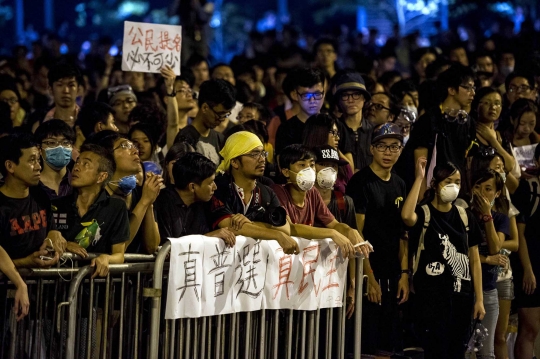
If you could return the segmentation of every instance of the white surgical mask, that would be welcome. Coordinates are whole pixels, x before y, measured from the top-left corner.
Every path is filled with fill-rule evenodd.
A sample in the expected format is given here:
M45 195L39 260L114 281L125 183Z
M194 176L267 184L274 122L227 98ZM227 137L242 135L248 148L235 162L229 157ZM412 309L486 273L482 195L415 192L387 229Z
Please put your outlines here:
M505 172L501 172L503 173L499 173L499 174L501 177L503 181L503 183L506 183L507 176Z
M320 187L324 189L333 189L333 187L337 179L337 172L334 168L330 167L326 167L318 172L317 175L317 182Z
M406 106L405 108L413 113L414 113L415 116L414 121L418 120L418 111L417 107L413 106Z
M456 184L448 184L441 189L440 193L440 197L443 202L448 203L455 201L459 193L460 187Z
M310 167L308 167L298 172L298 173L291 171L289 172L296 173L296 182L299 188L303 191L309 191L313 186L315 182L316 178L316 174L314 170Z

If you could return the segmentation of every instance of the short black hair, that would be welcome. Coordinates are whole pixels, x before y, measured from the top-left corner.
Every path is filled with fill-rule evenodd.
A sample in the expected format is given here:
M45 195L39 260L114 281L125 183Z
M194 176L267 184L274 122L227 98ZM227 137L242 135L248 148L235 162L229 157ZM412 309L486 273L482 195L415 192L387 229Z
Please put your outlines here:
M391 94L387 92L374 92L376 93L372 93L372 97L376 95L383 95L387 97L389 101L389 112L396 117L400 114L401 110L401 108L398 104L398 102L396 98Z
M315 160L317 159L316 154L307 147L303 145L299 144L293 144L286 147L280 152L279 157L279 165L281 169L290 169L290 166L298 161L311 159Z
M296 70L294 77L295 83L293 83L293 90L300 87L310 88L320 83L324 84L325 80L325 76L322 70L317 68L303 67Z
M0 172L4 178L8 176L8 172L5 166L5 162L9 160L13 162L18 165L19 161L23 154L22 150L34 147L38 147L33 135L29 133L25 132L16 132L0 138Z
M196 66L203 62L206 62L208 66L209 65L208 60L204 57L199 54L195 53L187 60L186 65L186 67L190 68L194 66Z
M320 46L323 45L331 45L333 48L335 53L339 53L339 49L337 41L331 38L325 37L324 37L317 40L316 41L313 46L313 54L316 55Z
M139 124L147 124L153 127L152 135L156 143L161 139L161 135L165 133L166 123L166 116L160 108L153 104L139 104L131 111L128 117L130 123Z
M42 123L36 130L34 134L36 142L39 144L44 140L49 137L54 136L64 136L68 140L74 143L76 138L75 134L72 128L64 121L60 119L52 119Z
M110 115L114 115L114 111L111 106L105 103L101 102L91 102L93 103L86 104L82 107L77 117L76 126L79 126L85 138L91 135L94 131L95 125L100 122L104 125L107 125L107 122Z
M410 79L404 79L397 82L390 88L390 93L395 97L398 102L401 102L405 96L406 95L410 95L410 93L419 91L418 90L413 80L409 78Z
M116 165L113 157L110 151L102 146L95 144L88 143L81 146L80 153L88 152L92 152L100 157L99 162L98 172L106 172L108 176L106 180L103 182L102 186L109 182L113 175L116 169Z
M59 62L49 68L48 77L49 86L52 87L55 82L64 78L68 78L75 77L76 80L79 86L83 85L84 81L83 77L80 70L76 65L66 62Z
M510 82L514 79L519 77L524 78L528 81L529 85L530 86L534 89L536 86L535 78L532 72L527 71L523 71L517 72L519 71L514 71L507 76L505 80L505 88L507 92L509 90Z
M134 131L139 131L143 133L147 136L151 146L152 152L155 150L162 133L157 131L157 126L153 126L148 123L139 122L135 124L131 127L129 131L128 136L131 140Z
M127 139L127 136L111 130L106 130L90 135L85 141L83 145L90 144L96 144L101 146L112 154L114 149L114 144L117 140L121 138L123 139Z
M176 189L185 189L191 182L199 185L206 179L215 174L217 166L208 158L196 152L190 152L181 157L174 163L172 171Z
M439 96L439 101L444 101L448 96L448 88L452 88L458 91L460 85L466 81L470 80L474 81L475 78L474 73L470 67L465 66L458 63L453 63L452 66L440 74L438 78L436 83Z
M199 108L205 103L213 107L217 106L221 104L227 109L231 109L235 106L236 102L236 95L234 87L228 82L224 80L220 79L212 79L202 83L200 87L198 99Z
M385 72L379 77L378 82L382 84L385 88L386 87L397 77L402 78L401 72L400 72L396 70L391 70L393 71L387 71Z
M267 125L268 125L274 116L270 110L265 106L259 103L253 102L248 102L243 104L243 108L249 108L254 109L259 113L260 117L260 121L261 121Z

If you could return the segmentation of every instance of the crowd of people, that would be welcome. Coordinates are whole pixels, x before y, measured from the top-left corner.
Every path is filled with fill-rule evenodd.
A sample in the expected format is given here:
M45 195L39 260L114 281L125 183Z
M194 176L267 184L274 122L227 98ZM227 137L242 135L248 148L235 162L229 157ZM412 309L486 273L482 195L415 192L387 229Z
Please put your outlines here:
M179 77L167 65L157 74L121 71L118 60L100 51L85 59L35 53L33 58L16 55L0 63L0 269L16 285L15 311L19 320L28 313L30 301L18 268L55 266L66 251L84 258L90 253L100 254L91 261L95 276L107 276L110 264L123 263L125 253L155 253L168 238L196 234L219 238L232 247L237 235L277 241L287 255L300 253L295 237L333 240L353 267L361 254L367 282L363 314L362 353L380 356L404 355L405 346L422 346L425 358L464 358L475 322L481 321L489 333L476 358L508 358L506 336L511 310L519 313L519 325L514 357L532 359L535 339L540 330L540 294L535 276L540 275L540 262L535 253L540 247L540 179L540 124L537 125L540 69L533 57L517 61L511 49L491 40L472 53L460 42L444 48L432 47L414 49L405 68L391 44L364 61L338 69L338 45L334 39L320 38L309 55L291 46L253 47L253 56L238 55L230 64L213 64L196 54L187 59ZM347 314L350 319L354 310L355 270L348 274Z

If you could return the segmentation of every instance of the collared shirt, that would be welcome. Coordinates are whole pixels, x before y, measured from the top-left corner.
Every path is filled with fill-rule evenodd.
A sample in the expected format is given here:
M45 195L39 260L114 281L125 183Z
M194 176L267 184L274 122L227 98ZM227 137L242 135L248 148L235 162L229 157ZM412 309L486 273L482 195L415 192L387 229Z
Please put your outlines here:
M370 151L370 148L373 130L373 126L369 120L362 119L362 126L355 131L348 126L343 120L337 120L338 128L342 137L351 144L355 171L360 170L370 165L373 160L373 156ZM341 148L341 139L340 142L340 150L344 151Z
M77 242L89 252L96 253L106 253L111 254L113 245L128 241L130 237L128 212L124 201L109 196L104 188L85 214L81 218L76 204L78 193L75 191L72 195L57 199L52 202L53 215L57 228L62 234L67 241Z
M264 218L265 211L282 206L273 190L269 187L257 181L254 189L252 193L252 197L248 205L245 204L235 187L232 176L227 174L223 174L216 177L215 181L217 188L211 201L210 200L211 219L212 227L217 228L220 222L227 218L239 213L243 214L252 221L264 222L268 223Z
M51 200L57 199L66 196L71 195L72 193L71 179L72 175L71 171L68 169L65 174L61 181L58 190L58 194L52 189L46 186L43 182L39 181L39 186L42 188L49 198Z
M202 202L196 202L187 207L173 185L169 185L161 191L154 204L154 208L156 219L158 226L162 245L170 238L176 238L187 235L198 234L207 234L210 230L206 215L207 211L206 204Z

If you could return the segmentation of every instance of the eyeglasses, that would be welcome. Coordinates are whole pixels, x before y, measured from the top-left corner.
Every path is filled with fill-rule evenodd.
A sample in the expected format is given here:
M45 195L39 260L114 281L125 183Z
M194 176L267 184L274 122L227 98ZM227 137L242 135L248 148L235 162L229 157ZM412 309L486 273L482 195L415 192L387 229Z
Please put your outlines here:
M302 101L309 101L312 99L317 100L317 101L322 99L324 96L324 92L320 92L308 93L310 92L302 93L296 91L297 93L300 97Z
M474 92L476 91L476 87L472 85L460 85L458 86L464 89L468 92L470 92L468 93Z
M268 156L268 152L266 151L259 151L255 152L251 152L247 154L241 156L247 156L252 158L256 160L260 159L261 158L266 159Z
M483 106L487 106L488 108L492 108L492 107L496 108L500 108L502 106L501 102L494 102L496 103L488 102L479 102L479 104Z
M516 92L518 93L523 92L527 92L531 90L531 86L525 85L516 86L514 85L510 85L508 91L509 92L511 93Z
M386 107L383 105L378 103L374 103L370 102L368 105L368 108L373 108L377 111L382 111L384 109L390 111L390 108Z
M115 148L112 150L114 151L120 148L127 150L137 149L138 150L137 146L133 143L128 141L125 141Z
M192 89L188 88L181 88L175 91L178 93L181 93L186 95L187 96L193 96L193 92Z
M12 106L18 103L19 102L18 98L14 97L10 98L4 98L0 99L0 101L2 101L6 103L11 106Z
M72 141L68 140L58 140L48 139L42 141L42 145L44 145L47 147L56 147L60 146L65 147L72 147L73 144Z
M343 101L347 101L351 98L354 100L364 99L364 95L360 92L355 92L353 93L343 93L340 95L340 99Z
M211 106L208 106L217 117L219 119L224 119L228 118L231 114L231 112L221 113L216 112Z
M397 145L386 145L382 143L379 143L373 146L379 152L386 152L387 149L389 149L391 153L395 153L399 152L402 147L403 146Z
M338 130L330 130L329 133L330 134L335 137L339 137L339 135L340 135Z

